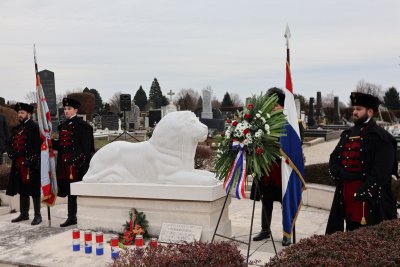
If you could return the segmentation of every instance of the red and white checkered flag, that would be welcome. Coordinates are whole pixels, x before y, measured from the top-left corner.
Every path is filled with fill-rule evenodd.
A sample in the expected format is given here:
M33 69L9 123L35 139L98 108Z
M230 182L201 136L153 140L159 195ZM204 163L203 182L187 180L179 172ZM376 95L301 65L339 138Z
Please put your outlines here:
M36 56L36 50L34 46L34 56L36 79L36 86L37 114L40 133L42 141L41 150L41 190L42 202L46 203L47 206L53 206L55 202L57 195L58 190L57 187L56 175L55 162L55 156L51 141L52 129L52 125L50 113L40 80L40 75L39 77Z

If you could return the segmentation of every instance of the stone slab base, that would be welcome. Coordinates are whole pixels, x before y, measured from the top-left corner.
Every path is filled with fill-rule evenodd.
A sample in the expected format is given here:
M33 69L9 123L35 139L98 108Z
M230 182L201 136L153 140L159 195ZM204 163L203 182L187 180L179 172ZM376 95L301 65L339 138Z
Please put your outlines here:
M207 187L203 186L195 187L191 186L187 186L135 184L113 184L111 191L109 184L74 183L71 189L73 194L78 195L78 228L83 229L90 229L94 230L122 232L123 226L128 220L130 209L134 208L146 214L146 218L149 223L149 227L148 231L151 236L158 236L161 229L162 223L174 223L196 225L202 225L202 230L201 241L210 241L214 232L225 198L224 192L221 184ZM228 215L228 209L230 202L230 198L228 198L227 205L222 216L218 232L220 234L231 236L231 222ZM199 192L205 192L209 190L209 194L200 195ZM133 192L130 197L126 196L128 191ZM100 195L94 196L97 191ZM153 191L148 188L153 186ZM140 192L135 196L134 192ZM143 198L144 194L148 198ZM160 185L163 190L160 190ZM121 194L125 197L120 197ZM153 194L156 192L160 194ZM109 196L112 194L116 196Z
M335 187L326 185L316 184L309 183L309 184L305 185L307 186L307 190L303 191L302 200L303 204L307 206L318 208L326 210L330 210L331 208L332 203L335 189Z

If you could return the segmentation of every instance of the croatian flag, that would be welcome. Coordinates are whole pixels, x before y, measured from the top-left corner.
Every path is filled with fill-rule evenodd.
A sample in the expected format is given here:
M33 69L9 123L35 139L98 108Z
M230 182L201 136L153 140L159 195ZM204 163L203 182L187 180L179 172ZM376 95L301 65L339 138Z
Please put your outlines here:
M34 47L34 56L36 76L36 86L37 90L36 94L38 122L42 141L41 150L41 193L42 201L49 207L54 205L58 191L57 186L56 176L55 161L55 156L51 141L52 127L51 118L49 110L47 103L40 80L36 59L36 52Z
M281 167L282 175L282 204L283 226L284 235L291 238L297 215L301 208L302 192L305 187L304 178L304 163L297 115L293 92L289 60L289 47L287 50L286 75L286 88L284 91L285 94L284 111L287 117L286 132L286 136L280 137L281 152L283 156ZM284 37L289 37L290 33Z

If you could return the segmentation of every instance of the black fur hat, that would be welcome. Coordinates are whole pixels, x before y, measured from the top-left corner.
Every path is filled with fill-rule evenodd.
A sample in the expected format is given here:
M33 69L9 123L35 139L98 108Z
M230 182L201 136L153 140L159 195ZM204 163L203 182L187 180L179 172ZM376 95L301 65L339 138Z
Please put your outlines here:
M364 106L362 107L370 108L374 110L374 112L377 112L379 107L380 102L378 98L372 95L359 92L352 92L350 96L352 106Z
M23 110L27 112L32 114L34 109L35 108L31 105L24 103L19 102L15 105L14 110L18 112L18 111Z
M76 109L79 109L80 105L80 102L74 99L65 97L62 102L63 102L63 106L65 107L66 106L70 106Z
M270 89L269 89L267 93L270 96L274 95L275 94L276 94L278 98L277 103L283 107L284 107L285 96L284 92L280 89L275 87Z

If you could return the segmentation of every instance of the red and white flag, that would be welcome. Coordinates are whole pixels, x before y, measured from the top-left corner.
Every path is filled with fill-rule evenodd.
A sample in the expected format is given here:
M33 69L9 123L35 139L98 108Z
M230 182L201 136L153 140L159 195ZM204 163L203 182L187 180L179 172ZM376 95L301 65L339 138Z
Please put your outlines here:
M52 129L52 125L50 113L40 80L40 75L39 77L36 56L36 51L34 46L34 56L36 79L36 86L37 114L40 133L42 141L41 150L41 192L42 202L46 203L47 206L53 206L55 202L57 195L58 190L57 187L56 175L55 162L55 156L51 141Z

